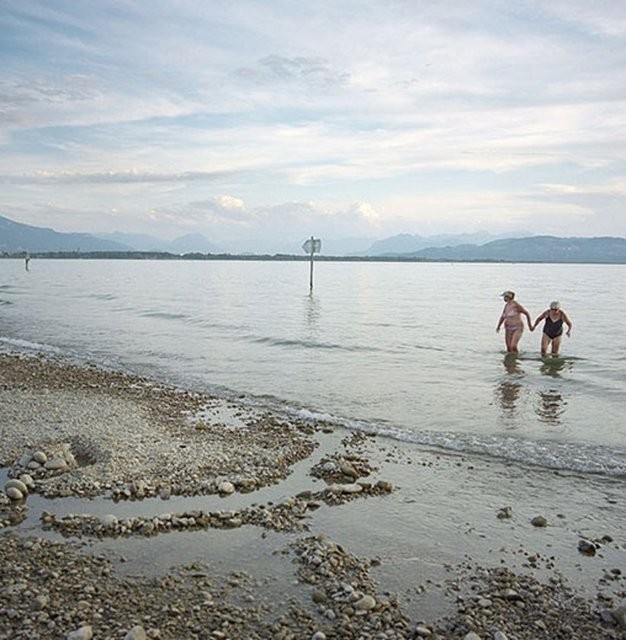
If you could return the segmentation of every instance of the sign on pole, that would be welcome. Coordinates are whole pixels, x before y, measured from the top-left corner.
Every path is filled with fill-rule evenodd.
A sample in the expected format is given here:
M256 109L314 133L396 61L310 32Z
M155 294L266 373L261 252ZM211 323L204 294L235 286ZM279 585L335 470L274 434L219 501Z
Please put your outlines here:
M303 250L310 255L310 289L312 292L313 286L313 259L314 253L320 253L321 249L321 239L316 239L312 236L304 242L302 246Z

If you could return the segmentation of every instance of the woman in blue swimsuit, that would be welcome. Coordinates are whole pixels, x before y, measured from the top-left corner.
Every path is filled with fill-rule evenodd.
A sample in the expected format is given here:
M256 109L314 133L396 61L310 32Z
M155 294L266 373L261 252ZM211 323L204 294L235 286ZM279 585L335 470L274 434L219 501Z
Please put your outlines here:
M563 332L563 324L565 323L567 327L566 334L569 338L571 334L572 324L568 316L562 309L558 301L552 301L548 309L538 316L533 325L533 329L543 320L545 319L543 330L541 346L541 356L545 357L547 353L548 347L551 343L551 356L558 356L559 348L561 343Z

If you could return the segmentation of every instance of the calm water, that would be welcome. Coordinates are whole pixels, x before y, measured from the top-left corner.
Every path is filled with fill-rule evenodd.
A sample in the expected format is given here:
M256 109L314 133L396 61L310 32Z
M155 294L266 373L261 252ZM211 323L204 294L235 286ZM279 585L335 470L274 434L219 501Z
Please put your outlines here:
M21 260L0 260L0 345L6 349L51 350L214 393L243 396L245 402L265 404L275 410L336 421L348 427L363 428L421 444L491 455L543 466L620 475L626 474L626 327L623 310L626 306L626 267L617 265L500 265L474 264L316 263L314 294L308 292L308 262L202 262L33 260L27 273ZM572 338L563 340L561 359L547 362L538 357L541 329L524 334L519 359L504 358L503 337L494 331L502 306L499 292L513 289L534 318L557 298L575 323Z

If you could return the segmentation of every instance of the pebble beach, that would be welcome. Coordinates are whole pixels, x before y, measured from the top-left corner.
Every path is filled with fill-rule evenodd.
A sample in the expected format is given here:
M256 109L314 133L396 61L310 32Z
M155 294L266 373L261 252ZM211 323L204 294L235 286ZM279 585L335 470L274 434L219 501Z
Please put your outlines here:
M626 543L623 508L613 496L623 495L623 480L615 478L609 490L592 478L514 468L500 469L483 460L402 446L356 431L341 431L322 422L286 418L152 380L50 356L0 353L0 532L3 554L0 564L0 638L88 640L92 638L132 639L388 639L413 638L493 640L626 638ZM234 553L244 540L246 553ZM525 487L543 487L536 495ZM163 540L167 553L156 552Z

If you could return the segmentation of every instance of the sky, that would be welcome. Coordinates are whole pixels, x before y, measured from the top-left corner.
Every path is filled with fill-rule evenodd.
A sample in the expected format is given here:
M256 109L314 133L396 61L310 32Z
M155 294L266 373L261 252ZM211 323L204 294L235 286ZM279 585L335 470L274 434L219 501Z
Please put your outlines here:
M444 233L547 234L566 236L626 235L626 2L611 0L319 0L304 3L291 0L44 0L1 0L0 5L0 214L19 222L70 232L149 234L164 239L199 232L219 246L234 250L268 250L306 239L381 238L404 232L424 236Z

